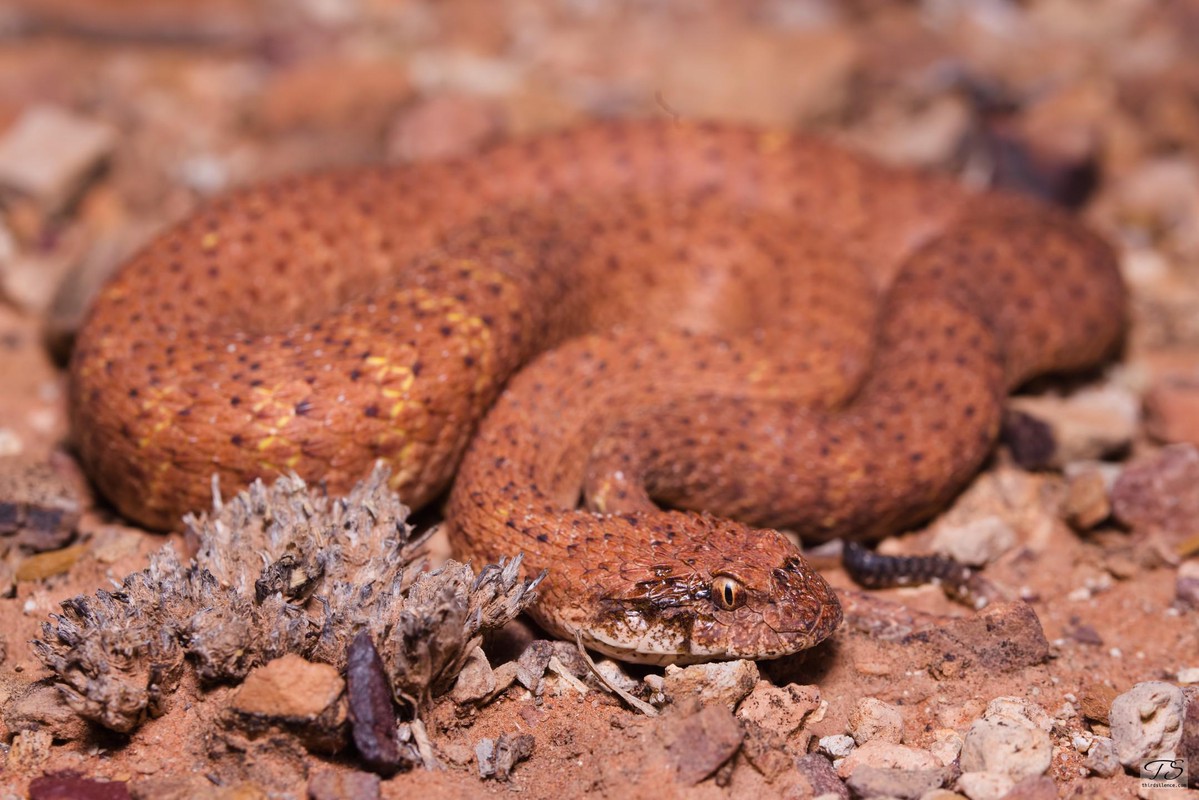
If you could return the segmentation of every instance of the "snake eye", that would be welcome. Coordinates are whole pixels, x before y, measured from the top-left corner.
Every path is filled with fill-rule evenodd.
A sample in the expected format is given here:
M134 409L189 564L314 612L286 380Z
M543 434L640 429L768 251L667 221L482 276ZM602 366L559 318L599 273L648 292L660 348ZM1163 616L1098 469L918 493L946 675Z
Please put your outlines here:
M718 608L725 610L734 610L742 606L746 600L746 592L741 582L727 575L718 575L713 578L711 586L711 597Z

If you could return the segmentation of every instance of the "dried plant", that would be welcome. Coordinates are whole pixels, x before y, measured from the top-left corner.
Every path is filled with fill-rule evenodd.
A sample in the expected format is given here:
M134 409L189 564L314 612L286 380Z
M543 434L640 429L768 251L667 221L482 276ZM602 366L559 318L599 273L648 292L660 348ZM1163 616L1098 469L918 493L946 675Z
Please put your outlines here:
M375 639L396 696L416 708L448 688L484 631L507 623L534 600L538 579L521 580L519 557L484 567L477 577L469 566L451 561L433 572L420 572L416 566L423 537L414 537L407 510L387 485L388 469L380 465L345 498L329 499L294 476L281 478L269 487L258 481L226 503L215 490L213 513L184 518L188 533L200 543L196 556L185 566L169 544L151 557L149 567L126 578L120 590L68 599L34 644L36 654L56 675L66 700L78 714L116 731L131 732L149 715L159 715L187 665L191 664L203 684L240 680L253 668L290 652L344 669L349 643L363 629Z

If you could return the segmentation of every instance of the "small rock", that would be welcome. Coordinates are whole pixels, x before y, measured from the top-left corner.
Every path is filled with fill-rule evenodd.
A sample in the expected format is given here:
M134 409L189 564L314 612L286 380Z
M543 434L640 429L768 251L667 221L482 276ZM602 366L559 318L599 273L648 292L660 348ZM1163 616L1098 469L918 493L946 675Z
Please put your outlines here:
M1022 467L1036 469L1052 467L1060 468L1069 462L1104 458L1126 450L1136 434L1140 418L1140 404L1136 395L1129 390L1113 385L1081 390L1067 397L1045 396L1015 397L1009 403L1009 408L1016 413L1031 417L1047 425L1051 434L1053 446L1048 454L1040 453L1026 462L1014 448L1013 454Z
M1084 687L1079 698L1079 704L1083 715L1086 719L1107 724L1109 720L1109 711L1113 702L1118 695L1115 689L1105 684L1099 683L1091 683Z
M833 759L839 759L847 757L856 748L856 743L852 736L843 734L821 737L818 741L818 752L822 753Z
M9 541L24 549L37 552L61 549L74 533L81 514L82 502L78 488L52 462L16 457L0 458L0 536L9 537Z
M743 732L732 712L722 703L700 706L698 711L691 713L684 712L670 718L665 733L665 745L679 782L688 786L694 785L710 776L736 753L742 743Z
M1176 574L1175 597L1179 604L1186 608L1199 609L1199 559L1190 559L1180 564Z
M934 551L952 558L960 563L976 567L980 567L992 562L1015 545L1017 541L1017 534L1005 520L997 516L988 516L960 526L940 526L930 545Z
M837 769L838 775L848 779L859 766L894 769L912 772L937 770L942 766L940 760L927 750L878 740L872 740L860 745L841 762Z
M1155 439L1166 444L1187 443L1199 446L1199 380L1164 379L1150 387L1143 398L1146 432Z
M496 742L486 738L480 741L475 750L480 777L485 779L494 778L503 781L507 781L515 764L527 758L532 754L534 746L534 737L529 734L514 735L505 733Z
M807 781L811 788L813 796L822 798L828 796L849 800L851 792L838 776L833 767L827 759L817 753L810 753L796 760L795 765L796 769Z
M380 796L380 778L376 775L364 772L324 769L310 776L307 789L310 800L341 800L345 798L354 798L354 800L373 800Z
M1113 701L1110 712L1111 736L1119 762L1128 769L1138 770L1143 760L1175 757L1181 740L1184 709L1183 692L1179 687L1160 681L1138 683L1130 690L1120 695Z
M978 771L974 772L962 772L954 786L971 800L1000 800L1014 787L1015 783L1010 777L1002 773Z
M555 643L549 640L542 639L531 642L516 660L516 681L537 696L541 694L544 676L548 667L550 659L555 655Z
M457 678L450 696L455 703L462 705L476 703L491 695L496 689L495 675L482 648L477 646L468 656Z
M636 693L640 687L639 682L628 674L621 663L608 658L604 658L595 663L595 669L606 683L629 693Z
M74 545L62 549L35 554L20 561L15 571L14 578L20 582L38 581L68 572L88 550L86 545Z
M0 185L32 197L46 213L56 213L70 204L87 177L93 173L112 151L117 136L109 125L78 116L64 109L52 106L37 106L27 110L0 140Z
M803 753L802 741L797 748L792 746L785 734L764 727L753 721L742 719L741 725L744 735L740 753L770 782L792 769L793 749Z
M1199 762L1199 686L1189 686L1183 689L1184 694L1185 710L1181 736L1178 751L1178 756L1186 760L1188 765ZM1193 772L1190 778L1193 784L1195 780Z
M1187 667L1178 670L1176 677L1179 684L1185 686L1191 684L1199 684L1199 667Z
M903 718L899 708L872 697L867 697L859 700L851 711L848 720L849 729L856 743L860 745L870 740L878 740L898 744L903 736Z
M735 708L755 687L760 677L757 665L753 661L739 660L735 661L693 665L682 668L672 665L666 666L664 678L664 692L673 703L679 703L689 698L697 698L704 703L722 703L730 709Z
M1052 759L1052 743L1048 731L1052 724L1045 712L1033 704L1018 698L998 698L989 704L983 718L974 722L965 736L960 759L963 772L984 772L997 773L1008 777L1014 782L1029 777L1042 775L1048 770Z
M1111 505L1108 493L1107 479L1097 470L1087 470L1070 478L1067 485L1067 494L1062 506L1062 517L1074 529L1080 531L1090 530L1111 516Z
M994 603L978 614L954 620L929 630L916 633L904 638L903 642L921 647L930 668L939 675L959 675L967 669L1008 672L1044 662L1049 656L1049 646L1035 611L1025 602Z
M737 717L744 721L751 721L768 730L785 735L791 734L800 728L811 713L821 708L823 703L818 686L790 684L784 687L777 687L767 681L759 681L750 694L741 704L736 713Z
M49 757L53 738L52 734L46 730L30 730L19 732L11 741L6 760L7 769L14 773L27 773L39 771Z
M130 800L130 794L126 783L119 781L100 781L87 778L71 771L38 777L29 783L29 800Z
M4 723L10 732L29 730L43 730L52 734L54 738L67 741L78 740L89 733L87 723L66 704L61 693L54 685L47 683L33 683L15 691L4 704L2 715Z
M963 741L962 737L956 730L945 728L934 731L934 742L928 749L946 766L953 764L960 757Z
M325 664L312 663L295 654L289 654L252 670L231 698L231 707L236 711L245 714L298 719L311 719L317 717L338 700L345 688L345 683L334 666Z
M1139 532L1159 532L1181 536L1192 535L1194 520L1199 517L1199 448L1193 445L1184 444L1166 447L1153 456L1133 464L1124 470L1113 486L1112 495L1113 512L1118 520Z
M389 133L387 139L387 158L392 161L407 162L447 158L466 155L476 151L502 133L504 126L503 110L494 101L466 95L437 94L404 111Z
M911 771L894 768L876 767L868 765L859 765L847 779L847 784L853 793L860 797L894 797L903 800L917 800L933 789L940 788L947 778L947 771L944 767Z
M1092 740L1083 762L1084 766L1093 773L1102 777L1111 777L1121 771L1121 765L1116 753L1114 742L1110 737L1097 736Z
M392 686L381 658L368 631L363 629L354 638L347 649L346 678L348 701L348 715L355 748L368 768L381 775L389 776L403 768L421 762L414 745L401 740Z

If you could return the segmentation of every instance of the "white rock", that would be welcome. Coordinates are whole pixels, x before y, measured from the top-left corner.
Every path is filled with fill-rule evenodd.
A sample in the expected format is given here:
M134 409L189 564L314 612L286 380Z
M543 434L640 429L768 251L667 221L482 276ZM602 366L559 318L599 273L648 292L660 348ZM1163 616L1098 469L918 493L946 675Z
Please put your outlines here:
M109 155L116 142L116 132L106 124L81 117L56 106L36 106L27 110L0 140L0 184L32 197L49 212L57 211L70 201L83 180Z
M948 728L942 728L934 731L934 742L928 749L947 767L959 758L964 738L956 731Z
M1185 695L1179 687L1161 681L1151 681L1138 684L1113 700L1109 716L1112 739L1114 743L1116 755L1122 765L1131 769L1139 769L1142 762L1149 759L1175 758L1181 738Z
M943 526L938 529L931 544L933 550L970 566L980 567L990 563L1017 544L1017 534L1007 522L1000 517L991 515L960 526Z
M1121 771L1121 765L1116 755L1114 744L1111 738L1100 736L1096 736L1091 743L1083 762L1084 766L1093 773L1103 777L1109 777Z
M1013 783L1025 778L1044 774L1050 766L1052 757L1052 742L1049 735L1052 723L1047 714L1035 704L1020 698L998 698L989 704L984 718L974 721L964 739L960 761L963 772L983 772L998 773L1011 779Z
M1181 669L1177 672L1177 679L1180 684L1194 684L1199 683L1199 667L1189 667Z
M818 752L822 753L834 759L841 759L846 757L852 753L856 746L856 744L852 737L847 735L832 735L819 738L817 748Z
M956 783L956 788L972 800L999 800L1011 791L1016 782L1005 774L993 772L979 771L961 773Z
M687 696L694 696L706 703L723 702L732 710L754 689L760 678L759 670L754 662L746 660L693 665L681 668L675 665L666 666L662 691L675 703Z
M903 735L903 718L899 708L872 697L866 697L860 699L850 712L848 722L850 733L859 745L871 740L879 740L892 743L900 743Z
M792 684L782 687L775 686L767 681L759 681L752 691L739 706L735 715L740 719L751 721L764 728L786 736L797 730L824 704L817 686Z
M929 751L900 744L891 743L880 740L872 740L860 745L841 762L837 769L838 775L844 778L848 778L860 764L878 768L891 768L909 771L936 770L942 766L941 761Z
M1012 399L1009 404L1011 408L1028 414L1049 425L1054 435L1055 450L1049 464L1060 467L1074 461L1100 459L1127 448L1136 434L1140 422L1141 406L1139 397L1132 391L1114 384L1085 389L1066 397L1058 397L1049 395L1018 397Z

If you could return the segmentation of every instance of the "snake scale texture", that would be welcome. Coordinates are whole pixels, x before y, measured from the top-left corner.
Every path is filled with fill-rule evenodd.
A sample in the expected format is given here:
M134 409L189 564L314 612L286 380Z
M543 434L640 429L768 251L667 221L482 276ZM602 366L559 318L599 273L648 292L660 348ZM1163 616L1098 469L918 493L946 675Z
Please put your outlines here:
M125 516L151 527L169 528L184 511L206 507L213 472L229 487L289 470L343 493L381 458L393 466L393 487L415 508L444 496L452 544L458 555L486 561L521 551L531 573L549 568L534 615L548 629L624 659L657 663L784 655L825 639L841 618L836 596L776 528L790 528L809 540L877 537L919 522L940 508L973 476L994 445L1006 393L1037 374L1090 367L1112 352L1124 328L1126 296L1110 247L1071 217L1021 197L969 193L949 179L886 167L827 143L788 133L714 124L605 122L498 146L469 159L293 178L229 194L164 234L129 262L102 291L79 335L71 367L71 419L82 462L98 487Z

